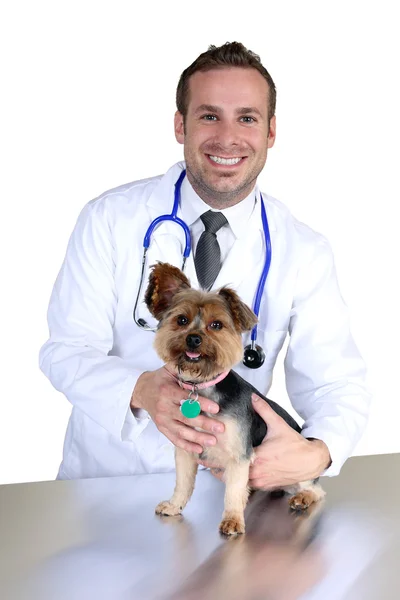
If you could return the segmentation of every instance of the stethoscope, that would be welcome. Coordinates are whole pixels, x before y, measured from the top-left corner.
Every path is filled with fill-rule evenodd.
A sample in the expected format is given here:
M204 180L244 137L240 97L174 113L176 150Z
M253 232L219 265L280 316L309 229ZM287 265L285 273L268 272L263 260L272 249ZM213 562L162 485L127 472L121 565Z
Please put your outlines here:
M187 171L183 170L175 184L173 211L170 214L162 215L152 221L146 232L143 243L143 253L140 283L133 313L133 317L137 326L147 331L156 331L157 327L153 328L142 318L136 318L138 301L141 295L145 270L146 260L146 255L150 245L152 235L156 227L164 221L172 221L181 227L185 234L185 248L183 253L183 257L181 270L184 271L186 261L191 251L191 236L189 228L185 222L177 216L178 208L180 203L181 189L182 183ZM270 235L267 217L264 202L260 192L262 221L266 248L264 267L258 285L253 308L254 313L258 317L262 297L270 266L272 253ZM257 338L257 325L255 325L251 333L251 343L244 348L243 364L248 367L253 369L261 367L265 360L265 354L261 346L256 344Z

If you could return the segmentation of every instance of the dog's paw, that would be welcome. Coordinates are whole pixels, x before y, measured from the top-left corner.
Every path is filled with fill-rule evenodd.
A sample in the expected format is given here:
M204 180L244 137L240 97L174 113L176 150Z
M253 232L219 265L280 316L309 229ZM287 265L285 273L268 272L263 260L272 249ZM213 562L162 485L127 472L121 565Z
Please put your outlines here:
M309 509L307 508L316 501L315 495L312 491L304 490L299 492L293 496L289 500L289 505L291 509L298 511Z
M223 519L220 524L219 529L220 533L227 536L242 534L245 532L245 525L243 519L237 516L233 515L232 516L228 516Z
M178 506L174 505L169 501L163 501L158 504L155 510L156 514L168 516L176 516L181 514L182 510L182 508Z

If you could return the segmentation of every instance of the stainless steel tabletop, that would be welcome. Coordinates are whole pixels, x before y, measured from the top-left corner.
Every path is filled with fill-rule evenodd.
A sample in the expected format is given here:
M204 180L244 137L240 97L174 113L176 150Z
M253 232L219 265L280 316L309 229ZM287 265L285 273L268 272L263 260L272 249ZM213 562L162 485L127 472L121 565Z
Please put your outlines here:
M0 599L5 600L65 600L119 600L136 599L200 600L216 598L234 600L292 600L297 599L400 600L400 454L351 458L345 465L339 477L320 479L327 494L325 503L301 516L288 511L286 498L272 498L262 491L254 494L246 510L246 534L235 539L222 539L217 530L222 513L224 486L207 471L199 471L195 492L182 517L157 517L153 510L159 501L170 497L174 486L174 473L86 480L31 483L0 486Z

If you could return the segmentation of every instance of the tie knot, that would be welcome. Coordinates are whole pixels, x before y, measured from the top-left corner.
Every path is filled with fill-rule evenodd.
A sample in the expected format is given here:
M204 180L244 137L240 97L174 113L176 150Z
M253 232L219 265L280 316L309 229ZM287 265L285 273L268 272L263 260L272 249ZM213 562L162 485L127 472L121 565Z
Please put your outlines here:
M202 214L200 217L205 227L205 231L215 234L222 227L227 224L227 220L225 216L220 212L215 212L210 210Z

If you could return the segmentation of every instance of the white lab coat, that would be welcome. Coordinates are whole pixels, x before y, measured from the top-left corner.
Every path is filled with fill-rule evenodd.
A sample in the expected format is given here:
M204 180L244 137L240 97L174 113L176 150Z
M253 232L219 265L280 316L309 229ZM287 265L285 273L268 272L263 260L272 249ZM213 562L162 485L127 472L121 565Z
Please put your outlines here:
M63 458L58 477L62 479L113 476L174 470L173 445L158 430L146 411L137 411L135 416L130 409L130 398L138 378L143 371L156 369L162 365L152 346L154 335L135 326L132 315L139 283L145 230L154 218L171 211L175 183L185 163L177 163L164 175L118 187L90 202L83 208L69 242L65 259L53 289L48 314L50 337L40 350L40 367L56 389L63 393L73 406L66 434ZM326 239L295 219L284 205L264 193L272 246L272 261L261 305L257 342L264 348L266 359L263 367L254 371L239 364L237 371L266 395L269 389L276 358L289 332L290 338L285 364L287 390L294 408L304 421L304 436L323 439L331 452L332 464L325 475L336 475L360 438L367 420L370 396L365 386L365 367L350 333L347 309L339 292L331 249ZM259 201L249 223L247 235L236 240L213 286L231 285L251 307L266 254ZM155 231L148 255L147 266L159 260L180 266L184 236L179 226L167 222ZM192 254L187 261L186 273L194 287L198 286ZM139 314L149 322L154 323L141 299ZM142 294L147 286L148 268ZM249 333L242 341L249 343Z

